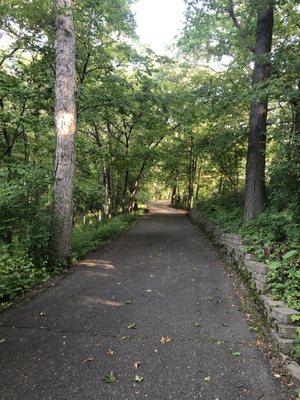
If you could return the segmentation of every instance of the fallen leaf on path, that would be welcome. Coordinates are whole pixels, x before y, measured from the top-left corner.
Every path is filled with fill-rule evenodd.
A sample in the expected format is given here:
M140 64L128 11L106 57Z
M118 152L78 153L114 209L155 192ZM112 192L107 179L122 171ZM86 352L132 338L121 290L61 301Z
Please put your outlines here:
M232 352L232 355L236 357L237 357L241 356L241 352L237 352L239 351L236 352Z
M165 336L165 337L163 336L160 341L162 344L166 344L171 342L172 340L173 339L169 336Z
M140 364L140 362L134 362L134 368L137 369L139 368Z
M0 343L2 343L6 341L6 339L5 338L1 338L0 341Z
M209 376L208 376L204 378L204 381L208 383L211 381L211 377Z
M129 338L129 336L125 336L121 337L121 340L124 340Z
M112 356L114 354L114 350L110 349L107 351L107 355Z
M126 303L129 305L132 304L132 300L128 299L127 301L126 299Z
M210 301L214 298L212 296L208 296L208 298L207 296L205 300Z
M193 323L194 327L200 327L200 323L199 322L195 322L195 320Z
M136 323L134 322L130 323L127 325L128 330L129 329L136 329Z
M216 342L218 343L216 344L221 345L225 343L223 340L220 340Z
M46 312L45 311L41 311L40 314L41 318L42 317L46 316Z
M144 378L139 376L140 375L135 375L135 382L139 382L138 383L142 382Z
M86 363L92 361L93 361L93 357L90 357L86 359L82 362Z
M106 384L107 383L115 383L117 379L116 380L116 376L113 371L110 371L105 377Z

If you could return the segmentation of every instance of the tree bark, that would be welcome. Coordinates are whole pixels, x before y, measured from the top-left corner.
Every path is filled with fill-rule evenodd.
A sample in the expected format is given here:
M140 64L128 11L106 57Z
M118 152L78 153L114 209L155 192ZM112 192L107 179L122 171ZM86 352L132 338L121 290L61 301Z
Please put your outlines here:
M127 188L128 184L129 172L128 168L126 168L124 182L123 188L122 201L122 213L125 213L126 211L126 198Z
M194 182L196 167L196 163L194 157L194 150L193 152L194 142L192 134L190 138L189 160L188 181L188 192L187 207L189 211L192 207L193 205L194 189Z
M111 208L112 204L111 194L110 181L110 170L106 167L104 167L103 170L103 176L104 196L104 216L108 218L111 218L112 216L112 212Z
M261 98L252 101L250 109L247 159L246 172L245 194L244 213L244 220L247 221L256 218L264 208L266 201L265 176L266 128L267 130L267 117L268 99L266 95ZM252 84L253 88L263 83L269 78L271 65L270 58L274 20L274 12L273 1L269 1L267 5L258 11L257 18L256 34L255 55L255 59Z
M199 167L197 173L197 180L196 193L195 198L197 201L199 197L200 183L201 167Z
M128 163L129 142L129 138L128 135L125 135L125 150L126 166L127 164L126 168L124 180L123 192L122 201L122 213L125 213L126 211L126 198L128 183L129 175L129 171L127 163Z
M294 108L295 106L295 118L294 123L295 131L295 135L298 136L300 135L300 100L298 100L296 104L295 102Z
M294 126L294 134L296 138L299 137L300 133L300 78L297 83L297 85L298 91L297 89L296 94L294 97L292 101L292 103L294 110L294 122L293 120Z
M54 199L52 221L52 229L51 250L58 259L65 260L69 252L72 230L75 157L76 108L76 79L75 56L75 34L72 13L72 0L54 0L54 5L56 13L55 25L56 33L56 51L55 55L56 67L55 94L55 120L57 141L56 145Z
M141 165L139 172L135 181L132 188L129 201L128 210L130 212L136 209L136 200L139 189L140 182L143 177L143 175L147 162L147 158L145 158Z
M172 189L171 196L171 206L174 206L175 204L176 194L177 188L175 184Z

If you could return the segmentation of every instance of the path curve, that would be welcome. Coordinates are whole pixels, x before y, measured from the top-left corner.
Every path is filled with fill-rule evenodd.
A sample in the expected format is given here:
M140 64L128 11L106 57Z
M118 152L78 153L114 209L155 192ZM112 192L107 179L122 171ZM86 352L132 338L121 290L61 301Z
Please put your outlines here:
M268 360L253 344L253 338L217 252L203 235L196 230L184 212L171 209L164 202L151 206L151 213L145 216L128 232L94 253L75 267L71 273L57 285L39 294L27 303L3 313L0 317L0 339L4 338L0 344L0 399L5 400L61 400L125 400L138 399L161 400L191 400L195 399L214 400L282 400L286 398L272 376ZM105 383L103 378L112 369L118 380L112 384ZM135 374L145 379L140 383L134 382ZM134 329L129 329L130 324L135 324Z

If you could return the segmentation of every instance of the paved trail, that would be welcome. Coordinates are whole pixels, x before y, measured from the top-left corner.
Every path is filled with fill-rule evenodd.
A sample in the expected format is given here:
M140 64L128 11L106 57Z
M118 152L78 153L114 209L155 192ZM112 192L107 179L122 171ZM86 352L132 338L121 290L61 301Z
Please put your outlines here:
M72 272L56 286L41 293L27 303L0 315L0 338L6 338L0 345L0 400L44 400L69 400L124 400L128 399L171 400L191 400L195 399L214 400L285 400L284 395L273 379L268 362L260 351L251 344L254 339L241 311L217 253L209 244L206 238L196 230L183 212L173 210L162 204L156 206L155 211L141 219L132 230L98 251L74 268ZM113 384L104 383L103 378L112 369L117 377L117 382ZM145 379L139 385L134 382L135 373ZM170 336L173 341L164 344L160 341L163 336ZM129 323L136 323L136 329L127 329ZM141 362L137 371L134 367L134 362ZM240 356L234 356L232 352L241 352ZM109 349L114 352L110 355L106 354Z

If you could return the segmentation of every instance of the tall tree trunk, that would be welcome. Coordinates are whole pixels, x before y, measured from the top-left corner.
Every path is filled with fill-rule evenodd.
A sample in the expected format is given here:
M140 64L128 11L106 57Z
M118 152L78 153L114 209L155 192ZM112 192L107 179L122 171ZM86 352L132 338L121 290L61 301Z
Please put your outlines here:
M268 99L266 95L264 98L260 98L252 101L250 109L248 146L246 172L244 218L245 221L256 218L264 208L266 201L265 178L265 163L266 141L267 117ZM252 86L254 88L263 83L269 78L271 65L270 58L274 20L274 12L273 1L268 1L267 5L258 10L256 32L255 59Z
M300 134L300 99L298 99L297 102L294 103L294 111L295 115L294 120L294 125L295 129L294 131L296 136L299 136Z
M198 200L199 196L200 185L200 181L201 167L198 168L197 177L197 181L196 192L195 199Z
M123 190L122 203L122 212L125 213L126 211L126 197L128 184L129 174L128 161L129 143L129 139L127 134L125 137L125 152L126 164L126 168L124 182Z
M126 198L127 188L128 184L129 172L128 168L126 168L124 182L123 188L122 201L122 212L125 213L126 211Z
M300 154L299 155L300 145L300 78L297 83L297 87L298 89L292 101L293 107L293 115L294 119L293 123L294 137L294 141L296 142L295 149L296 157L298 158Z
M137 179L134 184L133 187L132 192L131 190L130 198L129 202L128 211L131 212L137 209L137 205L136 200L139 188L139 180Z
M187 207L189 211L192 207L193 205L194 187L194 180L195 176L196 164L194 158L194 153L193 149L194 145L193 137L191 134L190 140L189 159L188 179L188 196Z
M144 171L147 163L147 158L145 158L141 165L139 172L132 188L129 201L128 210L130 212L136 209L137 208L137 204L136 200L139 189L140 182L143 176Z
M56 64L55 97L55 120L57 141L56 146L55 173L53 214L52 219L52 230L51 251L61 260L65 260L69 250L72 231L75 158L76 107L76 80L75 57L75 34L72 13L72 0L54 0L54 5L56 13L55 25L56 31L56 52L55 56Z
M172 189L171 196L171 206L174 206L175 205L176 195L177 188L175 184Z
M104 167L103 172L103 177L104 195L104 199L105 197L104 204L104 213L105 217L111 218L112 215L111 210L112 202L111 198L110 181L110 170L106 167Z

